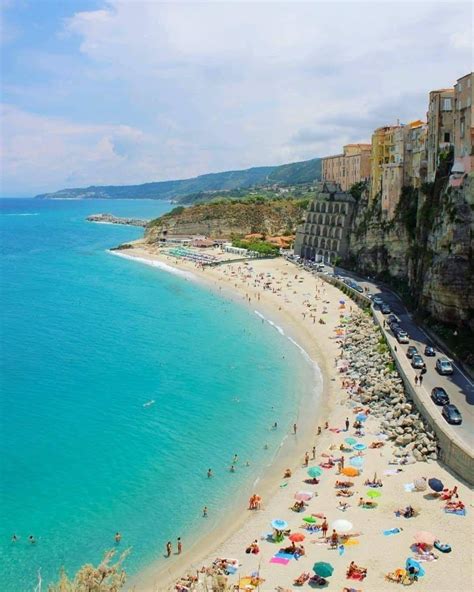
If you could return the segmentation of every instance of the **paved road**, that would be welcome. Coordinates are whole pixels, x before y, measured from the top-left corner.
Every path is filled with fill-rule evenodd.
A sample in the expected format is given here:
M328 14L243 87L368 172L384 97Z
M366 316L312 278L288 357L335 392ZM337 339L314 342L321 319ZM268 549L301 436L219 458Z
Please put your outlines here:
M442 406L436 406L431 400L430 394L433 387L444 387L450 398L450 402L457 406L463 417L463 423L459 426L451 426L440 416L441 422L445 422L448 432L454 433L469 446L474 450L474 385L467 375L453 362L454 372L452 376L440 376L434 367L439 356L448 356L435 347L437 357L428 357L424 355L425 345L432 344L431 340L415 322L398 296L375 282L366 280L355 274L344 271L338 270L341 275L354 278L364 288L368 288L370 293L379 295L391 308L393 313L400 319L402 328L406 330L410 338L410 344L399 344L389 328L384 329L387 338L391 345L397 347L398 360L408 376L412 378L414 383L415 376L420 374L419 370L415 371L411 366L411 360L406 357L406 350L411 344L416 347L426 363L427 371L424 375L422 386L418 386L426 400L433 408L433 412L441 414ZM377 317L383 322L384 316L380 311L376 310Z

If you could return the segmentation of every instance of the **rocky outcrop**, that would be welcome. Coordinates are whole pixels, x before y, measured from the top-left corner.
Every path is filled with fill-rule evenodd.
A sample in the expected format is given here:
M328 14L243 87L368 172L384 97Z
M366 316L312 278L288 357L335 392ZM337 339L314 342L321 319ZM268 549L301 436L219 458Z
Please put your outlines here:
M260 233L267 236L280 236L284 234L292 234L303 216L305 204L292 200L277 200L255 203L242 201L238 202L211 203L192 206L188 208L177 208L173 211L153 221L147 226L145 238L148 242L154 242L167 235L202 235L214 238L228 238L256 233Z
M149 221L144 219L131 218L117 217L111 214L102 213L100 214L95 214L87 216L86 220L90 222L109 224L129 225L132 226L146 227Z
M381 427L386 435L399 448L394 455L400 457L407 455L418 461L437 459L437 443L436 436L423 419L413 402L408 400L401 377L394 368L394 363L380 331L375 327L371 317L359 312L353 314L353 321L348 327L343 347L344 357L348 360L350 368L349 377L360 385L360 393L351 395L357 402L370 409L372 415L382 418Z

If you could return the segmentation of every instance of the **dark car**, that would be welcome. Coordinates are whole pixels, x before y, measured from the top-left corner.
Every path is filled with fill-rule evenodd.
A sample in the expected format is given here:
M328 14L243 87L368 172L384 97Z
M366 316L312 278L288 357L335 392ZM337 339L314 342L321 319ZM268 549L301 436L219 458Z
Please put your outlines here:
M383 303L380 307L381 312L384 314L389 314L391 313L391 309L389 305L387 303Z
M376 307L379 307L384 304L384 303L381 297L379 296L374 296L373 298L373 302Z
M418 354L418 351L416 347L414 346L409 346L407 349L406 356L411 359L416 354Z
M389 325L395 323L399 323L399 319L394 314L390 314L387 319Z
M362 293L364 292L363 288L359 285L357 284L353 284L355 285L350 286L357 291L357 292Z
M436 387L432 389L431 393L431 397L435 404L438 405L447 405L451 402L448 395L444 388L440 387Z
M424 354L429 357L433 357L436 355L436 351L435 350L432 346L428 345L427 345L424 350Z
M443 406L442 413L443 416L449 424L456 425L460 425L462 422L462 416L456 406L452 404L448 404Z
M414 369L423 369L425 366L424 360L423 360L422 356L418 354L414 354L412 358L412 360L411 364Z
M436 369L440 375L449 375L453 374L453 367L451 362L446 358L438 358L436 362Z

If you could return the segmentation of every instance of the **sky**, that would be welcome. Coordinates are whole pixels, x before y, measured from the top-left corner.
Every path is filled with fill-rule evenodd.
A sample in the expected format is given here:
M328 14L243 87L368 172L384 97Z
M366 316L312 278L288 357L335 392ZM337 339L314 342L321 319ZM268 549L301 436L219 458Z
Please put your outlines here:
M273 2L265 1L163 2L155 0L1 0L1 150L0 194L4 196L27 196L68 187L110 184L131 184L195 176L203 173L293 162L341 152L342 144L369 140L375 126L426 118L428 91L452 86L458 78L472 70L473 10L471 2L412 0Z

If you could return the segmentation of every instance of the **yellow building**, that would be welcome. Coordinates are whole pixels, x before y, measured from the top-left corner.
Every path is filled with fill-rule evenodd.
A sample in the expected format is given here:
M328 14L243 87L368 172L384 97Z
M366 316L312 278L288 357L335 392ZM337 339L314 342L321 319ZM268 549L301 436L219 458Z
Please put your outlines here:
M349 144L343 147L343 154L326 157L322 159L322 180L339 184L343 191L348 191L353 184L369 179L370 173L370 164L371 144Z
M427 126L425 122L419 120L409 123L405 128L405 145L404 168L404 185L411 186L415 188L419 188L426 177L427 171L426 150L427 134Z
M382 189L383 169L384 165L399 165L403 160L403 142L400 151L398 132L401 128L400 124L393 126L384 126L376 129L372 136L371 153L371 176L370 199L373 200L378 194L382 194ZM397 137L394 136L397 132Z

